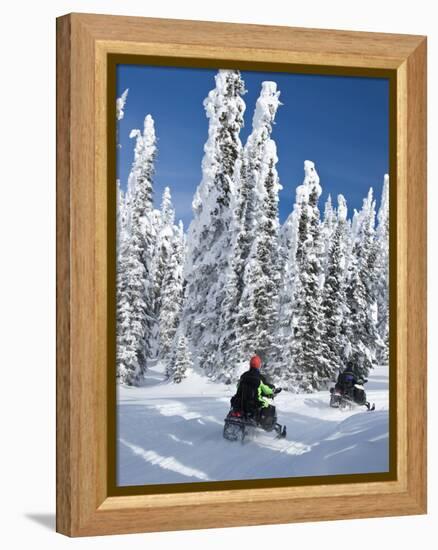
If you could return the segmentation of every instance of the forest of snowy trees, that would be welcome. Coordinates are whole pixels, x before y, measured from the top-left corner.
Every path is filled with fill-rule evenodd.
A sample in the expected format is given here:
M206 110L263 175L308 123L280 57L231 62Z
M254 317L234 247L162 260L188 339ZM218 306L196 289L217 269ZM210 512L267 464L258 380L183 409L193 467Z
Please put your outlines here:
M334 205L329 195L321 216L319 201L322 191L320 180L313 161L304 160L304 181L297 188L290 215L282 226L279 221L278 205L281 186L276 168L277 156L276 144L271 135L277 111L282 112L276 82L264 82L254 110L251 132L244 145L239 138L243 123L245 86L239 71L220 70L215 77L215 86L203 103L209 124L202 165L202 179L193 198L193 218L186 233L181 222L176 223L170 188L165 188L160 211L153 206L153 181L157 144L153 118L148 113L142 130L135 129L130 133L135 144L133 161L125 192L117 180L117 375L120 383L139 386L150 362L163 361L169 381L179 382L195 370L214 380L230 383L235 381L254 353L262 357L265 373L276 383L294 392L310 392L326 388L349 360L359 376L366 376L373 367L388 362L388 280L389 178L385 174L378 212L372 188L364 199L362 208L349 217L345 198L340 194ZM117 101L117 119L122 120L128 95L127 89Z

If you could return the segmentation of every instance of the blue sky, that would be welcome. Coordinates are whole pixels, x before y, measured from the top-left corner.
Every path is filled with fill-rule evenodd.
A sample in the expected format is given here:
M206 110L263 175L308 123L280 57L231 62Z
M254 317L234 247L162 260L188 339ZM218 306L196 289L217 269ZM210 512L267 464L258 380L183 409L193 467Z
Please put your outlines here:
M360 208L363 199L372 185L379 200L384 174L389 172L389 81L383 78L347 77L242 71L247 92L243 97L246 103L245 124L241 136L243 144L251 130L253 111L263 80L277 81L282 106L278 110L272 137L276 141L279 160L277 166L282 186L279 205L280 221L284 222L293 207L296 187L302 182L304 159L315 161L323 190L320 205L321 212L329 192L334 200L340 192L346 197L351 217L354 208ZM119 123L119 141L122 146L118 151L117 174L125 188L133 157L133 141L128 137L132 128L143 128L144 115L151 114L154 119L158 143L158 153L154 186L156 207L160 202L165 185L171 188L177 219L182 219L186 228L192 217L191 203L194 192L201 179L201 164L204 144L207 138L208 124L202 102L214 85L215 70L127 65L117 65L117 96L129 88L124 118Z

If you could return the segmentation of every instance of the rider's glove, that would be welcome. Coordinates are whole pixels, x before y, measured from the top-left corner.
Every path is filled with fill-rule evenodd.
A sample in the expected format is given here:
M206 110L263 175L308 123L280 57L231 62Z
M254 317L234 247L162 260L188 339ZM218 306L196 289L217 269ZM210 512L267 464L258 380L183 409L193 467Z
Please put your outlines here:
M281 392L282 390L282 388L275 388L274 390L274 394L277 394Z

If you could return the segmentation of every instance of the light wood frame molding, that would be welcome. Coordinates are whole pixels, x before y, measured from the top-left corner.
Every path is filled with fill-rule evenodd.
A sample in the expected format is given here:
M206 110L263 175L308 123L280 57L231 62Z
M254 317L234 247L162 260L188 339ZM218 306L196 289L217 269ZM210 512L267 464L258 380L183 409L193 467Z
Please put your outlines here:
M426 38L422 36L354 32L83 14L72 14L57 18L57 531L70 536L77 536L267 524L426 513L426 47ZM107 326L108 208L107 185L107 60L110 53L185 59L226 60L237 63L253 62L286 64L321 68L354 68L392 71L396 82L396 235L393 239L397 275L395 296L397 319L395 338L397 394L397 453L396 480L245 489L162 494L110 496L108 490ZM245 515L239 513L244 503Z

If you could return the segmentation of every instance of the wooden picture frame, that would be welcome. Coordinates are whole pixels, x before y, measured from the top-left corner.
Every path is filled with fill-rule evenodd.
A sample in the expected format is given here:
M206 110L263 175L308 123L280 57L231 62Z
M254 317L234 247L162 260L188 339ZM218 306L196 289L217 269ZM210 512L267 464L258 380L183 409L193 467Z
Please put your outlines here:
M426 513L426 37L418 36L353 32L81 14L72 14L57 18L57 531L70 536L78 536L266 524ZM393 420L394 476L357 482L346 479L279 486L265 486L117 495L111 489L109 452L113 402L108 394L112 330L108 320L112 308L107 289L115 260L111 218L116 204L107 188L107 176L111 167L107 146L109 87L108 59L120 55L141 56L169 65L220 66L275 68L334 74L375 74L380 71L393 79L394 146L391 153L397 181L393 192L396 206L391 241L393 282L391 299L396 318L391 333L396 393L392 396L395 415Z

